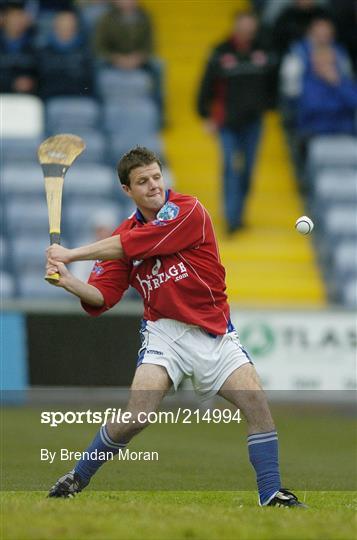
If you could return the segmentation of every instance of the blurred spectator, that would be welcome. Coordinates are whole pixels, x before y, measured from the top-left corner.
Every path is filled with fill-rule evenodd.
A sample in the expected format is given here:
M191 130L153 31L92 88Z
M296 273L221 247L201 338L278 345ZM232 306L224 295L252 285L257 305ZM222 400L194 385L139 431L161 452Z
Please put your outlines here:
M357 69L357 0L329 0L329 6L336 22L339 41L340 41L344 44L348 51L356 71Z
M322 6L318 5L317 0L294 0L293 5L287 7L282 11L275 24L273 31L273 43L276 50L281 54L286 53L292 43L303 38L307 29L313 20L318 18L330 16L328 10Z
M92 238L86 239L86 243L102 240L111 236L113 232L118 225L118 214L98 211L91 219L92 231L90 231ZM71 264L71 272L79 279L85 282L87 282L94 265L93 261L78 261Z
M37 88L35 53L33 43L33 29L31 25L31 19L20 3L12 3L3 8L3 22L0 31L0 68L1 72L0 83L0 91L10 93L14 92L29 93L35 93Z
M41 97L45 99L53 96L76 95L90 95L92 92L92 64L91 55L84 35L79 28L78 17L74 11L64 11L56 14L53 20L53 29L48 38L47 46L41 49L39 56L39 72L40 76L39 87Z
M139 6L137 0L111 0L109 9L97 22L95 34L95 52L99 58L115 68L127 71L141 69L149 73L153 82L153 88L152 95L162 116L163 105L162 88L162 70L160 62L153 58L153 36L151 20L147 12Z
M140 68L148 61L153 51L153 43L151 23L148 15L143 9L138 6L136 0L111 0L111 7L108 12L103 15L98 22L95 35L95 50L98 56L114 66L119 68L128 70Z
M307 70L304 78L302 90L298 103L298 132L305 139L318 134L353 134L357 133L356 126L357 96L357 84L343 73L339 62L337 48L327 45L313 49L311 53L311 69Z
M334 119L336 123L335 129L338 131L344 123L342 117L346 115L351 119L345 125L353 123L353 82L351 78L351 66L346 50L334 41L335 34L334 27L330 19L315 19L309 27L306 38L296 43L283 61L281 70L282 92L284 107L292 127L298 127L300 132L304 132L318 130L318 124L322 130L325 122L325 129L333 131ZM323 122L324 107L327 116ZM333 108L340 121L334 117ZM316 114L318 118L314 116L313 108L316 108ZM303 123L307 123L304 128Z
M250 12L242 12L235 17L232 35L214 49L209 58L200 87L198 99L198 112L205 120L206 127L209 132L218 134L222 146L225 212L229 233L243 226L242 217L246 197L249 191L257 147L260 139L262 114L270 104L271 98L270 83L273 64L272 58L260 47L257 40L258 24L256 16Z

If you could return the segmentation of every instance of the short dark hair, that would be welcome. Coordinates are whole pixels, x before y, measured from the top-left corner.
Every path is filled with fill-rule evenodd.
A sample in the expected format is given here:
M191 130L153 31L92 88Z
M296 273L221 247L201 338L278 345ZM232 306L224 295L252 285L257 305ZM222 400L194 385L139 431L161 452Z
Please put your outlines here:
M118 176L121 184L125 185L130 186L130 172L134 169L142 166L149 165L156 162L162 171L162 165L158 156L147 148L138 146L125 153L122 157L118 163L117 168Z

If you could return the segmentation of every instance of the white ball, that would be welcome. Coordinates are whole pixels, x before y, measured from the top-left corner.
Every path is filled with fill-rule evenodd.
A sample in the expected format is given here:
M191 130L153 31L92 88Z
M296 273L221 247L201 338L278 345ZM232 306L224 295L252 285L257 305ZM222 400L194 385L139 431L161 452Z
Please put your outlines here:
M297 220L295 224L295 227L300 234L306 235L311 233L314 227L314 224L310 218L306 216L302 216L297 219Z

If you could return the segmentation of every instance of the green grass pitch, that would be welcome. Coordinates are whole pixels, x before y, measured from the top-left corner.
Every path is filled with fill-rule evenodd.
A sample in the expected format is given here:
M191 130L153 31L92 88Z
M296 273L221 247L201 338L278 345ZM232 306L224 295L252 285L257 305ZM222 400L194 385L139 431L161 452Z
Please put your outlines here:
M109 539L138 540L198 539L207 540L290 540L352 540L357 537L356 508L356 441L353 412L350 408L313 406L305 407L273 407L279 432L283 483L309 505L309 510L292 510L258 507L253 472L248 462L245 438L245 425L153 425L133 441L131 448L137 450L160 450L159 463L131 462L110 462L103 467L87 489L73 500L46 499L47 491L57 478L72 467L73 463L57 461L51 465L39 461L39 449L44 446L53 450L64 447L76 450L84 449L98 427L89 425L52 428L39 424L39 410L19 407L6 408L2 415L2 450L1 539L8 540L105 540ZM84 410L77 405L73 410Z
M272 508L261 509L256 507L256 492L92 492L86 491L73 500L58 500L46 499L43 492L14 492L3 494L2 501L3 521L2 539L63 540L105 540L109 539L142 540L184 540L188 539L207 540L284 540L353 540L356 536L355 505L356 495L350 492L309 492L306 497L311 508L303 511Z

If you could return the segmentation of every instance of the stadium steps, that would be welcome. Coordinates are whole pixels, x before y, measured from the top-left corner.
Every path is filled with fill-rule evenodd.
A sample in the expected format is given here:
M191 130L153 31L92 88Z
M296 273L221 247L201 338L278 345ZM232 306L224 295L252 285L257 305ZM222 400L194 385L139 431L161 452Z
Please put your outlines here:
M220 193L220 152L215 138L204 132L201 122L195 111L197 89L205 62L212 46L224 38L230 28L233 15L237 10L237 3L226 0L207 0L204 4L195 0L171 0L167 3L160 0L145 0L141 3L152 13L157 35L157 51L166 64L167 112L168 126L164 134L166 153L175 178L178 190L196 195L211 213L218 235L222 259L227 271L227 288L231 301L243 305L277 306L286 307L297 304L317 308L325 303L325 291L317 265L310 237L302 237L294 231L295 220L305 212L295 185L293 172L278 115L274 113L266 114L263 138L254 175L254 185L246 210L247 228L231 237L226 236ZM242 10L249 2L240 2L239 6Z

